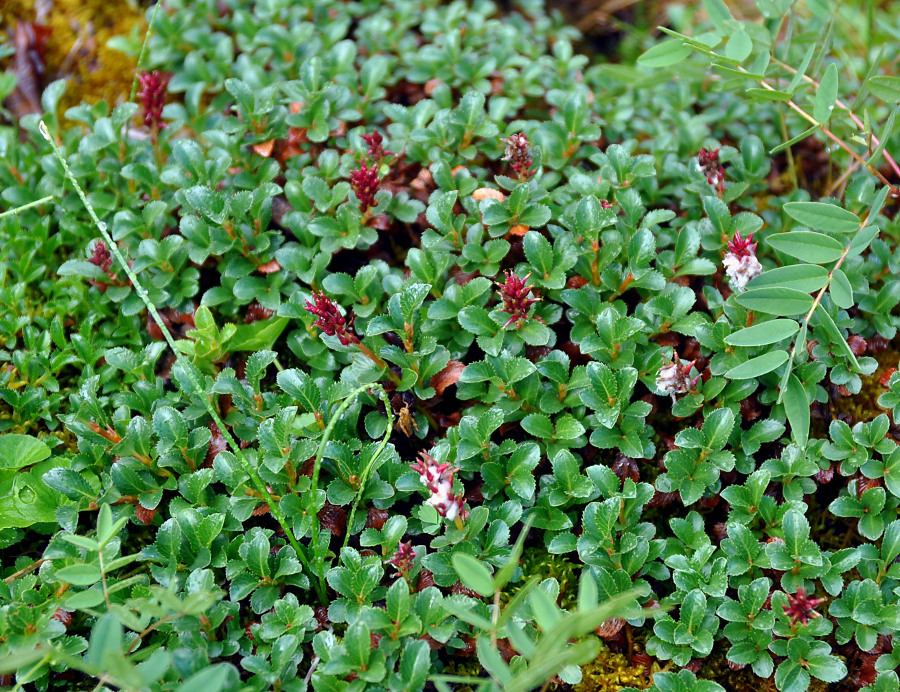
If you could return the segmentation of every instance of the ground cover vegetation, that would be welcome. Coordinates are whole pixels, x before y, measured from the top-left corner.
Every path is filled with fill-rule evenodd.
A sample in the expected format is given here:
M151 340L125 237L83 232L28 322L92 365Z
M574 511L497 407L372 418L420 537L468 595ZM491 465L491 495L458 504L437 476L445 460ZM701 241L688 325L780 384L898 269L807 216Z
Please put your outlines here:
M1 47L0 155L0 686L18 689L231 690L769 690L898 690L900 607L900 340L896 109L900 80L892 75L900 24L892 4L775 0L687 5L571 3L567 15L537 2L167 0L103 43L104 56L74 78L46 68L48 33L20 2ZM104 102L89 94L99 71L137 65L130 92ZM609 28L604 39L575 30L599 23Z

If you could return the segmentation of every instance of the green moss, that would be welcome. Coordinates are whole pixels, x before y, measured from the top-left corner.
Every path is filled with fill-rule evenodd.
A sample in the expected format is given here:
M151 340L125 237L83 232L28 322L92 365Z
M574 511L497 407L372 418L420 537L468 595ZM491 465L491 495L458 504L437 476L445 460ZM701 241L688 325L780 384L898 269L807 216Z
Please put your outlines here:
M613 692L628 687L633 687L639 689L648 689L652 683L652 674L660 670L659 664L654 661L649 676L642 665L632 665L625 654L612 652L607 648L603 648L594 661L582 667L582 681L574 687L576 692Z
M578 584L578 575L575 571L581 568L562 556L548 553L544 548L533 547L524 549L520 564L524 577L523 581L511 588L508 595L510 597L530 578L536 576L541 579L552 578L556 579L560 586L560 594L559 605L563 608L573 607L576 603Z
M128 99L136 66L134 59L107 47L107 42L115 35L129 35L137 24L142 32L145 28L142 10L135 3L124 0L56 0L43 22L52 32L47 40L45 58L45 82L65 77L69 81L60 105L61 112L82 102L93 103L103 100L112 105ZM0 24L10 26L20 21L36 21L35 0L9 0L0 7Z
M890 348L875 356L879 364L877 369L870 376L861 376L862 386L859 393L848 397L838 397L833 401L832 411L835 415L840 414L850 415L852 421L851 425L856 423L870 421L887 410L877 405L877 398L887 390L880 381L886 371L897 366L900 361L900 352L893 343Z
M441 672L444 675L452 675L461 676L480 677L484 677L484 670L476 658L468 659L456 658L447 664ZM473 692L474 688L469 685L456 683L452 686L455 692Z
M757 676L749 665L737 671L730 668L726 656L728 646L723 646L723 642L719 642L711 655L705 659L701 668L697 675L698 679L705 679L714 681L723 686L725 690L732 692L765 692L769 690L775 691L774 678L764 679ZM823 692L829 688L827 683L812 678L807 692Z

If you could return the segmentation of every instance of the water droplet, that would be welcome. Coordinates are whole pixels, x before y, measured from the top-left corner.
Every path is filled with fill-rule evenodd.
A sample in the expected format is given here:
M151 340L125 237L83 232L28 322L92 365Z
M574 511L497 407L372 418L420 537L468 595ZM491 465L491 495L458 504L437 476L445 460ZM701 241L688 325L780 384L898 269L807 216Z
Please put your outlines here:
M36 498L35 492L28 486L24 485L19 488L18 493L19 500L24 504L33 504Z
M106 223L102 221L98 221L98 226L102 232L106 232L108 227Z

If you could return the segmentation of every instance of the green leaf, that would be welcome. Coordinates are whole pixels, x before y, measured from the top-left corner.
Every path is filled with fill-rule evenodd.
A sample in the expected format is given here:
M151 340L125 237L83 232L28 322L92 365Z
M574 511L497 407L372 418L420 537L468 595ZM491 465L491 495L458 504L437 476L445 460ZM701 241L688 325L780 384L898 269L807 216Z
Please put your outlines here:
M97 564L89 563L77 563L79 564L70 565L57 570L56 575L60 581L80 586L89 586L101 580L101 570Z
M857 231L861 224L860 219L853 213L838 206L820 202L790 202L783 205L784 211L794 219L804 225L816 230L843 233L849 233Z
M743 30L738 30L732 34L725 47L725 56L740 63L749 56L753 48L753 42L749 35Z
M775 101L786 102L791 100L791 94L787 92L778 90L758 88L748 88L745 93L752 98L762 101Z
M858 372L860 368L858 360L844 337L836 325L833 319L820 303L817 307L815 314L828 333L831 338L832 345L838 347L849 361L851 366L854 371Z
M21 649L17 650L13 648L4 653L3 657L0 661L0 675L10 674L22 671L30 668L46 655L46 651L42 648Z
M232 351L249 351L270 350L290 321L287 317L275 317L248 324L237 326L233 336L228 342L228 349Z
M61 539L78 546L85 548L90 551L100 551L100 546L99 542L89 537L76 534L62 533L58 535Z
M828 283L828 270L816 264L797 264L767 270L747 284L747 290L772 286L795 289L804 293L809 293L819 290Z
M814 264L821 264L834 261L840 258L844 250L843 245L835 239L823 234L809 231L792 231L794 232L781 233L771 236L766 240L774 249L806 262Z
M774 155L783 150L788 148L801 141L807 138L819 130L820 126L818 125L814 125L803 132L771 149L769 153L770 155Z
M800 555L804 545L809 537L809 523L805 516L799 511L795 509L791 509L786 512L782 520L782 524L785 544L791 556Z
M52 522L56 519L55 513L61 502L61 496L43 481L42 477L54 464L59 463L59 459L45 459L27 472L6 471L0 478L0 528L8 528L12 527L25 528L37 523Z
M814 304L813 298L806 293L794 289L773 286L760 288L750 289L738 295L734 299L740 305L748 309L778 316L790 316L797 315L807 312Z
M827 123L831 116L837 98L838 88L838 75L836 63L830 63L821 80L815 96L813 116L820 123Z
M554 427L549 417L542 414L532 413L522 419L521 425L524 430L536 438L548 440L554 437Z
M900 78L886 75L878 75L870 78L866 83L870 91L877 97L888 103L900 103Z
M304 410L311 413L318 411L322 397L321 392L316 384L308 374L298 369L288 369L278 373L276 380L281 389L294 399L300 403Z
M810 406L806 392L801 382L795 374L791 374L784 394L783 401L786 415L791 426L792 436L795 442L802 447L806 446L808 439L810 423Z
M698 589L694 589L687 595L682 603L680 611L680 623L686 625L691 634L696 635L701 632L701 626L706 616L707 610L707 600L704 594Z
M775 319L745 328L726 337L724 342L733 346L748 347L761 346L779 342L796 334L800 327L796 321L788 319Z
M789 357L787 352L782 350L776 350L751 359L733 368L725 373L725 377L736 380L749 379L761 376L776 369L786 362Z
M237 678L236 672L231 664L223 663L219 663L208 667L203 668L183 682L176 688L176 692L220 692L224 687L229 676Z
M853 306L854 302L852 287L846 275L840 268L835 268L832 273L832 281L829 287L829 292L836 305L840 308L844 309L848 309Z
M18 469L35 464L49 457L52 452L48 446L36 438L21 434L8 433L0 435L0 469Z
M478 336L493 336L501 328L490 317L488 312L483 308L476 306L469 306L461 310L457 316L460 326L467 331Z
M424 687L430 669L431 659L430 649L425 641L418 640L404 646L400 658L399 674L395 676L396 684L392 682L391 689L395 692L416 692Z
M716 450L720 450L724 448L730 436L735 424L735 415L731 408L722 408L714 411L707 417L703 424L703 432L706 438L706 446L711 449Z
M790 660L784 660L778 667L775 673L775 681L777 689L783 692L804 692L808 689L810 681L809 675L800 665L800 664Z
M523 240L523 249L530 264L535 267L538 271L539 278L547 278L553 269L554 259L552 246L546 238L540 233L536 231L528 231Z
M494 586L490 571L481 561L465 553L455 552L451 558L452 564L463 584L485 597L491 597L494 593Z
M646 67L657 68L672 66L682 61L690 55L693 50L688 46L684 45L683 41L675 39L659 43L648 50L638 58L638 63Z
M827 655L822 656L815 656L810 658L807 669L812 676L826 682L838 682L844 679L847 675L847 669L844 663L835 656Z
M703 6L709 18L713 23L717 29L721 30L725 27L725 23L733 18L726 4L721 0L703 0Z
M90 641L86 657L89 662L101 670L105 670L108 664L118 658L122 658L123 634L123 627L120 621L111 613L105 613L94 625L91 632Z

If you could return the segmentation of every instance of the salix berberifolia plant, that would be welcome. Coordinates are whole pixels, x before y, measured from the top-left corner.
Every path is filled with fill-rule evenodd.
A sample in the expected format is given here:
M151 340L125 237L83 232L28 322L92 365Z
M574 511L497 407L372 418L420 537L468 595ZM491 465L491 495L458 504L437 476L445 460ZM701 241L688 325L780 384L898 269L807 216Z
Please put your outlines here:
M850 688L890 689L896 678L898 487L896 337L900 291L890 117L892 78L874 46L888 13L874 7L871 28L860 27L844 5L759 2L762 19L733 18L718 1L670 14L676 38L633 66L627 41L617 62L574 53L574 31L530 1L508 10L491 3L172 2L156 9L132 103L85 105L58 113L64 83L49 84L43 94L45 140L35 116L0 131L3 254L0 287L0 673L7 684L57 690L86 684L133 689L420 690L426 686L513 689L629 684L654 689L776 688L796 692L845 677ZM138 55L141 45L124 38L116 45Z

